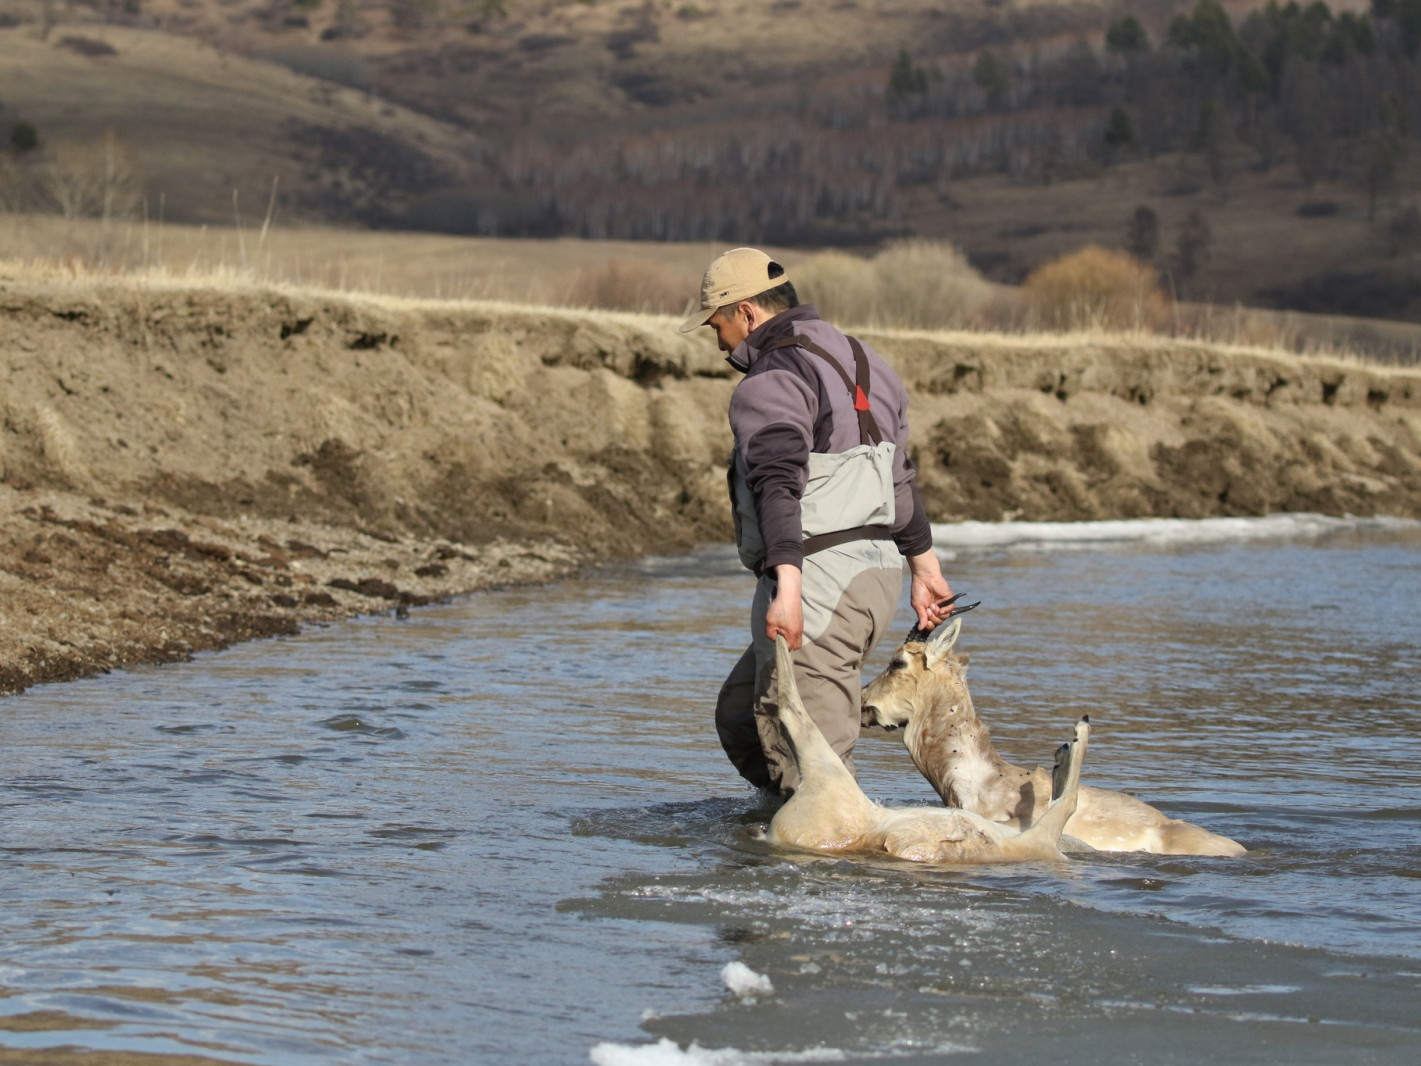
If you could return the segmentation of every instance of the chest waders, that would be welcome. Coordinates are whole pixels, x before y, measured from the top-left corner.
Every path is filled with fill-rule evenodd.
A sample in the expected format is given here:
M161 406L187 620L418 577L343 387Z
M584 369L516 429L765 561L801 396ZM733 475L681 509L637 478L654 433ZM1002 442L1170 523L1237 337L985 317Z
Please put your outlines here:
M903 558L891 536L895 522L894 441L885 439L869 403L870 371L866 354L857 340L849 338L855 366L854 377L817 342L798 334L761 349L761 353L795 345L830 364L847 390L859 423L859 444L839 453L810 453L804 490L801 496L803 645L793 654L797 684L811 718L844 765L853 773L852 753L859 731L862 661L892 624L902 591ZM743 777L760 787L792 792L799 785L799 773L776 716L775 650L766 634L767 612L776 592L773 576L764 571L765 550L739 446L730 470L738 549L742 562L759 576L751 609L751 644L726 680L717 701L716 724L723 748Z

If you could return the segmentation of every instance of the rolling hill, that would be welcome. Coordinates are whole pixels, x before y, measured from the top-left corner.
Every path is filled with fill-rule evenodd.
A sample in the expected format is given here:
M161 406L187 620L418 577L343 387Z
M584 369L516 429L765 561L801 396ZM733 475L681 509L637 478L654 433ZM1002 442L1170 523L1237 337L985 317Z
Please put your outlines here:
M14 0L0 10L0 129L31 122L43 147L9 154L0 187L11 207L54 209L52 158L69 148L69 169L110 170L116 143L142 193L129 199L129 213L206 224L259 223L271 203L279 221L431 230L456 234L865 247L905 234L952 239L991 279L1015 283L1043 261L1088 243L1122 246L1134 211L1147 207L1159 230L1149 254L1183 296L1220 302L1421 320L1419 168L1402 129L1385 182L1364 180L1372 142L1353 137L1310 170L1297 140L1280 139L1263 166L1266 130L1229 111L1225 132L1176 130L1144 108L1162 63L1189 64L1191 52L1148 51L1138 63L1104 44L1123 4L892 0L674 0L621 4L607 0L487 0L463 5L437 0L99 0L69 6ZM1128 7L1155 46L1167 37L1171 19L1208 6L1157 0ZM1100 146L1112 98L1136 110L1134 139L1111 155ZM1199 220L1208 234L1197 263L1183 270L1180 233ZM1212 97L1184 100L1167 117L1177 126L1207 120ZM1217 9L1243 36L1260 4L1231 3ZM1326 27L1344 26L1366 5L1333 4ZM1222 66L1213 82L1225 104L1239 74ZM1145 77L1135 101L1122 78ZM983 56L1000 65L998 85Z

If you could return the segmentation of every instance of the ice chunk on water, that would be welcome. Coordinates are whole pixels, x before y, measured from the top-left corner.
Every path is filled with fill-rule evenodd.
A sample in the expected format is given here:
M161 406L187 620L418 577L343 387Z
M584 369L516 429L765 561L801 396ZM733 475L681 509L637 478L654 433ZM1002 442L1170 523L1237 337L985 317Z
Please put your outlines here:
M940 553L952 555L954 549L1051 549L1105 547L1127 543L1142 543L1168 546L1246 541L1260 538L1303 539L1341 532L1373 530L1412 530L1421 525L1414 520L1390 518L1340 518L1308 513L1292 513L1253 517L1226 517L1199 519L1152 518L1146 519L1066 522L1023 522L1019 521L935 523L932 527L934 543Z
M619 1045L608 1043L599 1044L590 1051L591 1061L597 1066L785 1066L802 1063L839 1063L848 1061L848 1056L839 1049L814 1049L778 1052L746 1052L731 1048L713 1049L703 1048L694 1042L684 1050L669 1039L663 1038L655 1044L638 1046Z
M590 1053L590 1060L597 1066L710 1066L717 1061L709 1056L716 1053L704 1051L694 1044L684 1051L670 1039L662 1038L656 1044L633 1046L604 1043L595 1046Z
M773 995L773 985L767 976L756 972L741 962L733 961L725 966L721 972L722 979L730 991L743 998Z

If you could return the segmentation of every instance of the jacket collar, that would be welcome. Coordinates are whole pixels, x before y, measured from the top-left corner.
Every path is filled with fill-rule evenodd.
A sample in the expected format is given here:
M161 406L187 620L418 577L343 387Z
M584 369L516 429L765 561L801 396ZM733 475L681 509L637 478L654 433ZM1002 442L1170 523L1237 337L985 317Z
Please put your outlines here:
M806 304L779 313L761 325L726 357L726 361L733 367L743 373L748 372L761 351L772 343L797 333L799 324L803 322L820 320L820 316L813 304Z

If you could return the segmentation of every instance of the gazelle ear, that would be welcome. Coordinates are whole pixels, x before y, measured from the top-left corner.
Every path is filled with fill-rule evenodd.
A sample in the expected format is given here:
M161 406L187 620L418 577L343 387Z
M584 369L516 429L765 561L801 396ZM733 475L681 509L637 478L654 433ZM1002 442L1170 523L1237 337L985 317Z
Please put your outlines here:
M962 622L960 618L955 618L932 633L927 644L926 653L927 664L930 669L935 668L947 657L959 636Z

